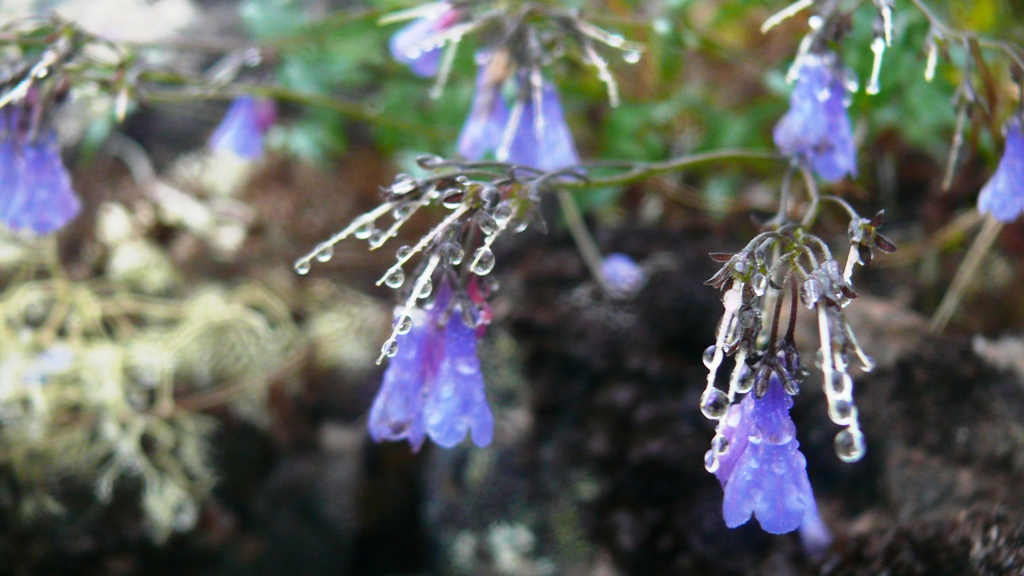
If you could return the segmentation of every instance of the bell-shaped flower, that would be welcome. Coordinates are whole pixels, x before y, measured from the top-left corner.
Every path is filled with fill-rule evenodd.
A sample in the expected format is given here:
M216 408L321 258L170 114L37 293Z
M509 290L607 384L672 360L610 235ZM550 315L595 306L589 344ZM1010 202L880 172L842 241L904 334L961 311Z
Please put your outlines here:
M424 16L413 21L394 34L390 39L389 48L393 58L397 61L409 66L413 73L422 77L432 77L437 74L444 43L441 34L459 19L460 12L445 2L436 4L437 9L429 12Z
M516 126L506 128L514 131L508 150L506 158L501 158L499 153L498 160L547 171L555 170L579 164L579 159L572 135L565 121L558 93L554 85L544 80L541 94L539 111L534 98L528 98L524 104Z
M63 163L56 134L52 129L44 130L32 139L20 129L16 121L8 121L11 115L6 113L1 117L5 125L0 136L0 223L13 230L26 230L38 234L46 234L55 232L62 228L79 213L81 206L80 201L72 189L69 173Z
M1006 125L1006 139L1004 153L995 173L982 190L978 198L978 210L990 214L996 219L1006 223L1013 222L1024 212L1024 137L1021 130L1022 119L1016 116Z
M805 55L791 99L791 108L774 129L774 141L781 152L804 163L826 181L836 181L847 175L856 176L856 153L847 108L846 72L838 68L837 59L833 53Z
M260 158L263 153L263 137L277 119L276 106L273 100L248 96L240 96L233 101L223 119L209 139L209 147L216 152L228 152L242 159L253 160Z
M464 323L459 305L451 306L452 294L447 282L442 282L434 301L427 310L413 310L411 331L398 337L398 352L390 361L380 389L372 405L369 418L369 432L375 441L407 439L415 451L419 449L427 435L444 448L451 447L461 442L468 432L476 446L489 446L493 436L493 416L485 396L483 379L476 353L477 329Z
M481 160L487 153L496 151L500 144L509 118L509 111L501 91L504 81L502 65L492 59L479 66L476 82L476 88L470 113L465 122L458 140L457 149L460 155L471 160Z
M566 123L557 90L551 82L543 81L538 100L530 93L511 113L501 93L508 67L503 58L491 57L479 69L472 108L460 134L458 149L460 155L471 160L479 160L489 153L494 153L497 160L545 171L555 170L580 164L572 135ZM525 82L521 77L519 83Z
M758 399L752 393L730 408L721 432L729 442L726 452L719 456L719 467L715 473L724 487L723 516L728 527L734 528L746 523L754 514L764 530L775 535L790 532L805 524L816 534L821 533L823 526L818 518L816 505L806 470L806 460L799 450L799 443L795 438L795 426L788 413L793 401L773 372L764 396Z

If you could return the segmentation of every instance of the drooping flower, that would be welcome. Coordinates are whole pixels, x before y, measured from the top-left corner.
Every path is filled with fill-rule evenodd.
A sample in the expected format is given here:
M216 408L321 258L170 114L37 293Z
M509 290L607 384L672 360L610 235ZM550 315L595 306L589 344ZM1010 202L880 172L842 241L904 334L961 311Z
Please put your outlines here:
M546 171L555 170L579 164L579 159L571 132L566 123L557 90L552 83L543 80L538 101L530 93L511 113L502 95L502 87L507 77L507 63L499 52L480 65L472 108L459 138L458 152L469 160L479 160L489 153L494 153L497 160ZM517 89L527 82L520 77L516 82Z
M444 43L440 35L460 18L460 11L451 7L447 2L438 2L435 8L422 17L415 20L401 29L390 38L389 49L394 59L408 66L414 74L423 77L432 77L437 74Z
M260 158L263 153L263 137L276 120L276 106L273 100L242 95L235 99L232 103L220 124L209 139L209 147L216 152L227 152L244 159L253 160Z
M806 462L795 436L795 426L788 413L793 400L785 390L778 376L772 373L765 395L759 399L751 392L740 403L730 407L721 433L729 440L727 451L719 456L719 468L714 472L724 487L723 514L727 527L734 528L746 523L753 514L764 530L775 535L790 532L806 524L815 537L822 535L822 527L806 469Z
M0 114L4 126L0 135L0 223L13 230L27 230L37 234L48 234L58 231L74 218L80 210L81 205L71 186L70 176L62 160L56 134L52 129L45 129L33 137L17 123L18 113Z
M390 361L379 392L371 408L369 420L370 435L377 441L406 439L418 451L427 435L442 447L452 447L462 441L468 432L476 445L482 447L489 445L493 436L493 416L486 399L480 366L476 355L477 329L464 324L459 304L451 307L452 294L447 282L442 282L434 301L427 310L412 310L412 328L408 333L398 336L398 352Z
M1017 219L1024 210L1024 134L1022 134L1022 118L1016 117L1009 121L1006 127L1006 141L1004 153L995 173L979 194L978 201L978 210L990 214L998 220L1008 223Z
M847 92L845 72L840 69L833 53L809 54L804 57L791 99L791 108L774 129L774 140L780 151L803 162L826 181L836 181L847 175L856 176L856 154L851 127L847 111Z
M554 85L544 80L542 88L539 112L534 98L527 99L524 105L517 126L507 128L514 131L506 158L497 159L546 171L555 170L579 164L579 159L572 135L565 121L558 93Z
M602 262L602 273L609 287L618 294L631 295L639 291L645 281L645 275L643 269L630 257L622 253L611 253L606 256Z
M495 56L479 66L476 82L476 88L470 113L465 122L459 137L457 147L459 154L468 159L475 160L483 158L487 153L496 151L500 144L509 118L509 111L501 92L504 81L504 68L501 57Z

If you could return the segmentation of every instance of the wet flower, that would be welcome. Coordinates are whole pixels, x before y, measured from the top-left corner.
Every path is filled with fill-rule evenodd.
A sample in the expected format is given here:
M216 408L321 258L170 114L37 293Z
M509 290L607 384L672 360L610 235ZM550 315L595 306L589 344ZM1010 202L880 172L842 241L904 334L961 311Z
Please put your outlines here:
M499 146L509 118L509 111L501 92L502 85L505 79L504 57L496 55L479 67L476 83L476 88L470 113L465 122L459 137L457 148L460 155L471 160L481 159L489 152L494 152Z
M639 291L645 281L644 271L632 258L622 253L612 253L605 257L602 263L602 272L609 287L618 294L631 295Z
M382 385L370 411L369 424L370 435L377 441L406 439L418 451L427 435L442 447L452 447L462 441L468 431L474 443L481 447L489 445L493 436L493 416L486 399L480 365L476 356L477 328L468 326L464 322L460 304L452 305L452 291L447 282L442 280L434 302L423 310L415 309L408 311L411 324L408 332L397 336L398 351L390 360Z
M792 400L777 375L772 374L764 396L757 399L755 394L748 394L741 402L730 407L720 432L725 441L725 450L718 456L719 468L714 472L724 487L723 516L728 527L735 528L745 523L754 515L764 530L775 535L790 532L807 523L819 537L822 528L806 469L806 459L799 450L795 426L789 415Z
M62 161L56 134L52 129L44 130L33 138L20 128L16 122L9 122L0 135L0 221L11 230L27 230L37 234L46 234L58 231L74 218L80 211L81 205L71 186L70 176Z
M820 54L808 54L804 58L792 96L790 109L774 129L774 140L780 151L804 163L826 181L836 181L847 175L856 176L856 155L851 127L847 112L847 83L844 72L838 68L837 59L833 53Z
M422 77L432 77L437 75L444 42L440 35L459 19L460 11L452 8L447 2L441 2L436 4L436 9L410 23L393 35L389 43L390 51L394 59L410 67L413 73Z
M263 137L276 120L276 106L273 100L248 96L240 96L233 101L224 118L209 139L209 147L216 152L228 152L244 159L255 160L263 155Z
M990 214L998 220L1009 223L1017 219L1024 210L1024 136L1021 131L1022 118L1016 116L1006 125L1006 141L1004 154L993 176L982 190L978 198L978 211Z

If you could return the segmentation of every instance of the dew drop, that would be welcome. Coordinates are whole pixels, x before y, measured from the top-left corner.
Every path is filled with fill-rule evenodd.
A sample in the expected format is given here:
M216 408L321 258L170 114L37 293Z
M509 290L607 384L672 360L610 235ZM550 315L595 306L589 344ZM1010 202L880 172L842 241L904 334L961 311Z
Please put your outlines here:
M835 450L838 457L845 462L850 463L859 461L864 456L865 450L863 435L860 431L854 431L849 428L839 431L835 438Z
M404 245L399 248L396 252L396 258L403 261L408 259L408 258L412 253L412 249L409 245Z
M767 286L767 278L762 274L758 273L753 276L751 285L754 293L758 296L764 296Z
M404 195L416 189L417 185L415 178L407 174L398 174L395 178L391 186L390 191L396 195Z
M831 420L835 423L841 425L846 425L852 422L855 409L850 401L843 399L838 399L829 403L829 415Z
M393 358L397 354L398 350L398 344L396 339L393 338L386 341L382 347L381 350L384 355L389 358Z
M823 354L821 349L819 348L815 353L813 361L814 366L818 369L821 369L823 364Z
M381 230L377 229L372 232L368 239L368 243L369 243L371 247L376 248L382 245L386 241L385 232Z
M396 289L402 286L405 280L405 274L401 267L395 267L390 270L386 276L384 282L389 288Z
M497 204L500 198L500 194L496 187L490 186L485 186L479 191L479 196L481 203L485 209L490 210Z
M717 420L725 416L729 406L729 400L727 395L722 391L716 388L713 388L705 393L701 402L701 408L702 412L708 419Z
M518 234L523 232L529 227L529 222L525 220L521 220L516 224L514 228L514 232Z
M493 217L497 225L500 227L506 226L513 216L512 206L510 201L504 201L496 207L493 213Z
M848 376L838 371L833 371L831 379L831 392L834 394L845 394L847 389L846 382Z
M764 439L764 435L762 429L757 424L753 424L750 428L748 432L748 439L751 443L758 444L762 443Z
M445 161L440 156L432 155L421 155L416 158L417 165L424 169L429 170L435 168Z
M334 253L334 248L330 245L326 245L317 252L315 256L316 260L320 262L328 262L333 257Z
M715 473L718 469L720 464L714 450L708 450L705 454L704 458L704 462L705 468L709 473Z
M749 368L745 363L740 368L740 373L737 382L736 392L741 393L748 393L753 388L754 380L754 371Z
M826 87L816 92L816 97L820 102L824 102L828 101L832 94L832 90L828 87Z
M621 47L624 43L625 40L623 36L619 34L612 34L607 37L606 42L609 46L614 47Z
M461 189L453 188L442 193L442 205L448 209L454 209L461 205L464 198L464 193Z
M455 242L447 243L444 248L444 255L452 266L458 266L464 260L465 252L462 246Z
M703 353L702 359L705 366L710 369L712 367L714 359L716 348L715 344L707 347Z
M414 202L405 202L398 205L393 209L392 213L395 220L401 220L407 218L414 211L415 207Z
M495 265L495 258L493 253L488 247L481 247L475 252L473 261L471 267L472 273L482 276L489 274L493 269Z
M729 440L724 435L718 434L713 438L711 443L712 447L716 454L723 454L728 451L729 447Z
M358 239L365 240L369 238L374 232L376 230L374 222L368 221L356 228L353 235Z
M641 58L641 53L638 51L628 51L623 54L623 60L627 63L631 64L635 64L639 62Z
M876 365L876 363L871 356L863 355L861 358L861 368L864 372L868 373L872 372Z
M497 231L498 225L495 220L491 215L484 212L481 212L478 217L478 226L484 234L489 236Z
M432 291L433 284L431 278L426 278L420 287L418 294L418 298L423 299L428 298Z
M311 268L311 263L307 260L303 260L298 262L294 265L294 269L297 274L302 275L307 275Z
M407 334L412 330L413 324L411 317L407 314L403 314L400 318L397 323L397 333L402 335Z

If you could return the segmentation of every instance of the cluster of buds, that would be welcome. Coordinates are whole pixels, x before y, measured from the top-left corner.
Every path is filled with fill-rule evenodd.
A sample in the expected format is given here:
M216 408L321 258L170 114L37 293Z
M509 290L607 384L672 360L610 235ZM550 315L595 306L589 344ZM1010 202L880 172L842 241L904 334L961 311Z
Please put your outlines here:
M567 172L545 173L530 169L496 163L461 163L446 161L434 156L422 156L417 160L421 167L435 173L420 180L406 174L398 174L391 185L383 189L383 202L374 209L359 216L345 228L296 261L294 268L298 274L307 274L313 261L326 262L332 258L335 244L351 236L367 242L371 251L380 248L416 213L429 206L439 207L446 212L442 220L414 244L398 247L395 262L376 283L399 291L403 296L391 335L382 347L378 363L386 357L393 357L398 351L398 336L408 332L412 325L410 313L430 297L437 282L447 281L454 293L451 299L459 305L466 320L474 325L487 325L491 314L468 294L471 277L487 277L495 267L494 242L506 231L523 232L532 221L542 224L537 211L540 188L553 177L571 177ZM485 297L490 291L489 283L480 282L477 291Z

